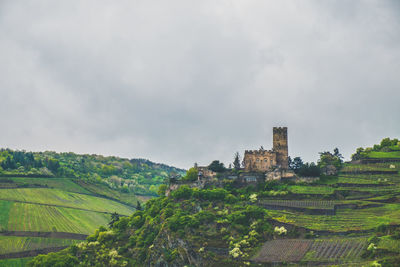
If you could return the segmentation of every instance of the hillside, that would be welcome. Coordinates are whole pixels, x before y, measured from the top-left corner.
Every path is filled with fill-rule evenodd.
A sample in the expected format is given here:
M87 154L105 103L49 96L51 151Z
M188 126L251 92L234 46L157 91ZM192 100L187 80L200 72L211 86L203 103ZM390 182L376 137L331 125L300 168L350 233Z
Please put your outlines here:
M52 152L36 153L6 150L2 149L0 153L0 188L0 266L23 266L33 256L63 249L72 244L79 243L101 226L107 226L112 219L112 215L122 217L131 215L136 209L137 203L146 201L155 196L158 188L170 174L181 173L182 170L144 160L130 160L113 157L104 157L96 155L79 155L71 153L56 153Z
M173 167L163 164L156 163L143 159L128 159L111 156L107 157L99 155L77 154L71 152L67 153L58 153L49 151L43 152L36 152L16 151L8 149L0 149L0 177L52 177L73 178L77 179L81 183L96 183L125 193L130 192L140 195L157 196L157 187L165 181L171 173L182 174L184 170Z
M213 188L199 189L182 186L167 197L161 197L147 201L145 211L136 211L131 216L121 218L113 224L111 228L100 228L85 241L60 252L36 257L30 266L50 266L56 262L66 266L87 265L114 266L253 266L268 265L281 266L287 263L310 265L370 266L397 266L400 261L400 162L387 160L388 157L370 158L375 160L366 163L358 161L345 163L337 176L322 176L320 180L311 183L277 182L266 182L255 186L239 187L231 181L221 181L224 188Z

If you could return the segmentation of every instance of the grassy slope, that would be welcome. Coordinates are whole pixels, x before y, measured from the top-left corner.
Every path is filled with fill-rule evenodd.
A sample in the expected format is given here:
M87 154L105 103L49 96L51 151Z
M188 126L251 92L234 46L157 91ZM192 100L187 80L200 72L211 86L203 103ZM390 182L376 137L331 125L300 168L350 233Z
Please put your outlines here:
M0 189L0 200L14 201L18 201L42 204L60 205L60 206L73 208L86 209L94 211L109 212L116 212L120 214L128 215L132 213L135 209L111 200L97 197L64 191L60 189L34 188L18 188L16 189Z
M34 231L53 232L51 231L88 234L101 225L105 225L110 219L110 215L98 212L86 211L68 208L30 204L24 203L13 203L10 210L9 215L8 213L9 220L7 224L2 226L3 230L16 231Z
M368 157L371 158L400 158L400 151L383 152L377 151L372 151L368 153Z
M46 248L51 247L65 246L75 244L81 241L70 239L44 238L34 237L27 237L5 236L0 236L0 249L1 253L10 253L31 250Z
M6 181L6 185L11 184L13 187L18 186L46 186L50 188L18 188L0 189L0 229L9 231L58 232L67 232L85 234L90 234L101 225L106 225L110 220L110 215L103 212L114 212L127 215L131 214L135 210L131 207L120 203L116 201L87 194L94 194L85 188L76 183L71 178L6 178L14 182ZM30 237L0 236L0 254L5 253L16 252L40 248L68 245L82 241L78 240ZM106 187L97 187L92 184L90 188L97 188L97 193L100 194L106 191L109 195L118 200L120 196L118 191L114 191ZM18 259L11 260L0 260L0 266L24 266L26 261ZM131 193L127 193L125 198L120 201L128 200L128 195L134 195ZM81 210L79 209L86 209L90 211ZM113 196L112 192L117 192Z
M26 264L33 258L29 257L27 258L10 259L4 260L0 260L0 267L21 267L26 266Z
M33 178L17 177L15 178L6 178L13 181L13 183L8 183L9 186L35 186L39 185L42 186L46 186L50 188L59 188L65 191L71 192L82 193L89 193L91 192L76 183L77 179L69 178ZM0 186L5 184L1 184L0 182Z

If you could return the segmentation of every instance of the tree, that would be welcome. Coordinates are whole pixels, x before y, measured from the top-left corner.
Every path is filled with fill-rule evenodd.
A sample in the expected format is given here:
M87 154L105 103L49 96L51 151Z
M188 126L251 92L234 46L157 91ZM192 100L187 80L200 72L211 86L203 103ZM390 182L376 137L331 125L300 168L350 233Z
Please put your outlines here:
M341 153L340 153L338 148L335 148L334 151L334 156L340 158L338 159L343 159L344 158Z
M223 163L218 161L219 160L214 160L208 167L211 171L218 172L224 172L226 169Z
M165 184L161 184L158 189L157 195L158 194L160 196L165 196L166 191L167 189L167 185Z
M182 179L182 180L187 181L196 181L198 178L198 169L194 167L193 167L189 169L186 174Z
M115 212L111 214L111 219L109 223L108 224L110 228L112 227L115 222L119 221L120 217L118 213Z
M142 209L141 205L139 201L137 201L137 204L136 209L141 211Z
M233 165L235 170L239 170L241 166L240 161L240 156L239 152L236 152L234 158L234 160Z
M289 166L289 168L293 170L296 173L302 168L304 164L301 158L299 157L295 157L294 159L290 161Z
M310 163L306 163L298 170L298 174L301 176L310 177L319 177L321 172L319 167L313 162Z

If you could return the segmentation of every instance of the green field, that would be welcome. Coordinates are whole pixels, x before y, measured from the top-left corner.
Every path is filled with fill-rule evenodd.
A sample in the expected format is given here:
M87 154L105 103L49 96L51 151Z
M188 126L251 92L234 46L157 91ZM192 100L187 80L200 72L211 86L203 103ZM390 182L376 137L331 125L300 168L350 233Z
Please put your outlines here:
M114 201L93 196L63 191L59 189L35 188L18 188L16 189L0 189L0 200L15 201L28 202L32 203L58 205L61 206L105 212L116 212L120 214L129 215L135 210L130 207Z
M4 254L9 253L24 251L39 249L51 247L58 247L71 245L82 241L70 239L45 238L37 237L28 237L6 236L0 236L0 254Z
M342 232L352 230L370 230L382 224L395 223L400 224L400 205L396 204L387 204L382 207L378 207L361 209L338 209L336 215L310 215L299 212L287 211L267 211L271 216L278 221L289 223L313 230L325 230L335 232Z
M55 232L66 232L88 234L92 233L97 228L101 225L106 225L110 219L110 215L102 213L90 211L85 211L69 208L49 206L24 203L16 203L11 204L7 215L5 215L6 211L1 210L0 214L5 217L9 218L7 223L3 220L1 227L2 229L10 231L32 231Z
M302 260L306 262L333 262L339 260L343 262L361 260L360 257L363 249L366 245L366 238L332 238L330 239L315 239L309 250Z
M334 188L326 186L309 186L295 185L291 185L293 186L289 186L288 189L289 191L295 194L331 194L334 192Z
M78 182L79 185L86 190L92 193L92 194L101 195L105 196L110 198L117 199L125 203L135 206L137 205L137 202L140 197L132 193L125 193L118 191L112 189L103 184L93 183Z
M65 191L80 193L91 193L81 186L74 182L78 179L66 178L37 178L15 177L12 178L7 178L7 180L11 180L13 183L7 183L9 187L10 186L22 186L26 187L33 186L42 186L52 188L59 188ZM4 185L5 183L0 183L0 184Z
M21 267L26 266L26 264L33 258L29 257L27 258L20 258L12 259L0 260L0 267Z
M382 236L384 237L381 237L379 242L378 244L378 248L386 249L393 252L400 253L400 240L398 239L394 239L390 237L386 236Z
M400 158L400 151L383 152L379 151L372 151L367 154L367 156L370 158Z

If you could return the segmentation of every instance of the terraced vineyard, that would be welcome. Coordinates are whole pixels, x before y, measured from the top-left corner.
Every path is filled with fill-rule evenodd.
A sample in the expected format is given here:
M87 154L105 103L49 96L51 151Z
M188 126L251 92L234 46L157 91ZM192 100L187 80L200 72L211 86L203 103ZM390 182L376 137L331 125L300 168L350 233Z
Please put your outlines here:
M258 254L253 257L253 261L258 262L267 262L271 263L280 262L297 262L301 260L310 248L313 241L309 240L289 239L285 239L283 240L274 240L266 242L261 249Z
M50 238L28 237L6 236L0 236L0 250L2 254L38 249L52 247L58 247L71 245L81 241L70 239L62 239Z
M320 200L261 200L260 203L261 204L273 205L285 207L295 207L302 208L329 209L333 209L335 205L339 203L338 201L334 201L330 200L326 201Z
M256 262L261 262L277 264L291 262L312 264L333 264L357 266L367 266L372 260L361 257L370 243L366 240L382 225L390 225L396 228L400 223L400 162L381 161L375 159L367 164L359 163L346 163L342 173L335 177L327 178L312 184L299 184L287 186L287 190L292 193L287 196L279 196L280 200L264 199L259 200L259 205L266 207L282 207L269 209L268 213L278 226L282 225L286 227L295 226L311 235L311 239L296 239L297 243L290 239L268 241L252 259ZM400 241L388 236L384 236L375 241L377 250L392 256L400 254ZM334 214L317 214L308 212L313 209L332 209L336 210ZM354 234L360 237L349 237ZM378 154L384 158L382 153Z
M121 215L130 215L134 210L133 205L129 206L122 203L130 198L136 204L137 198L131 194L127 194L126 198L119 200L123 193L102 187L98 188L92 183L88 189L80 185L70 178L18 178L0 178L0 259L10 257L25 257L31 253L40 253L40 251L50 251L54 248L61 248L82 241L73 238L78 238L76 234L88 235L94 232L101 225L107 225L110 220L111 213L116 212ZM24 266L27 260L21 259L14 259L0 260L0 266ZM56 235L64 238L52 238L42 236L51 236L51 233L61 233ZM97 192L93 193L95 187Z
M363 249L366 245L366 239L354 238L350 238L348 239L335 239L331 240L327 239L320 239L314 240L309 250L303 259L303 260L308 261L318 261L322 262L327 261L338 261L336 260L346 261L348 260L353 261L360 258Z
M20 202L49 205L67 207L89 210L93 211L108 212L110 213L118 211L119 214L129 215L135 210L132 208L114 201L89 195L85 195L81 194L63 191L59 189L33 188L18 188L16 189L0 189L0 200L15 201Z
M12 203L8 216L8 222L1 225L2 229L10 231L27 231L56 232L65 232L89 234L93 232L99 225L105 225L110 219L110 215L105 213L90 211L86 211L70 208L58 207L25 203Z
M363 249L366 245L366 238L338 238L336 239L317 239L313 240L303 239L290 239L272 240L265 243L257 254L251 259L256 262L272 263L287 262L317 262L321 263L326 262L338 262L336 261L344 262L361 260L360 257Z
M12 178L6 177L8 178L0 178L0 188L4 188L33 187L59 188L60 188L64 191L79 193L89 194L91 192L76 183L80 180L69 178L38 178L16 177L10 177Z

